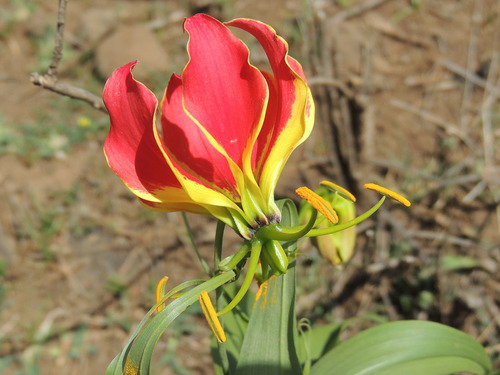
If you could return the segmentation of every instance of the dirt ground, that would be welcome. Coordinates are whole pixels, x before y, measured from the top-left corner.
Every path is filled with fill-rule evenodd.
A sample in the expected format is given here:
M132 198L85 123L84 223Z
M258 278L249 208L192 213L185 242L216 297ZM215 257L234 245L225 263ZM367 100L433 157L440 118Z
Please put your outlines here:
M160 95L172 71L180 72L187 61L182 19L200 11L224 20L241 17L256 18L273 26L290 44L291 55L302 62L315 97L318 117L312 137L293 155L284 172L276 193L297 200L293 192L301 184L316 188L322 179L328 179L348 188L359 197L358 214L367 209L377 196L361 189L365 182L377 182L404 194L414 203L409 210L390 202L374 217L360 226L355 258L339 271L320 258L312 243L302 247L307 256L299 259L298 314L318 324L374 312L389 319L425 319L439 321L466 331L484 345L500 369L500 3L495 0L371 0L159 1L69 1L66 18L65 46L58 79L100 95L106 78L113 69L139 57L138 77ZM102 150L108 128L107 115L82 102L63 97L31 84L30 72L46 73L53 49L58 1L2 0L0 8L0 374L101 374L126 341L131 331L154 302L154 287L165 274L171 286L202 276L180 214L157 214L144 209L107 166ZM159 344L154 374L210 374L209 331L197 308L176 324ZM199 246L209 262L216 223L206 217L188 216ZM249 45L254 63L262 63L262 54L250 40ZM228 233L228 243L237 244L237 237Z

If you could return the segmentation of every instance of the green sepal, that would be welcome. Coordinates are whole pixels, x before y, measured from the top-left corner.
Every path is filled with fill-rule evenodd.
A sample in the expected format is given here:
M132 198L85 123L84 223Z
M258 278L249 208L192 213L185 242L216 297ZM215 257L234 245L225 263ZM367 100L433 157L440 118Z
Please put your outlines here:
M286 273L288 267L289 261L287 256L283 248L279 242L271 240L264 243L264 248L262 254L266 259L274 274L279 275Z

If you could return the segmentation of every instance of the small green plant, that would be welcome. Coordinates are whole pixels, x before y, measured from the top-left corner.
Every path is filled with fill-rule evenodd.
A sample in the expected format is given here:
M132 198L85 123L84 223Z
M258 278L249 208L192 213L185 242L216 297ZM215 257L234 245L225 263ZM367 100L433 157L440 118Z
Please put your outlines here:
M34 12L36 10L36 6L35 2L28 0L9 0L7 6L2 8L0 15L0 39L5 39L9 37L12 31L16 25L27 21Z
M58 155L60 156L68 154L71 146L90 139L92 135L96 134L106 128L108 121L104 118L93 118L85 116L75 116L74 114L81 106L69 105L68 98L59 98L51 103L51 107L57 110L60 108L68 107L65 111L61 111L60 120L55 120L47 114L40 113L39 118L34 122L25 122L8 124L3 116L0 115L0 154L10 153L19 155L29 162L34 162L42 158L50 158Z
M51 24L47 24L44 29L42 35L36 37L32 37L31 41L34 45L38 53L37 64L36 66L31 66L30 69L32 71L42 71L46 69L50 65L52 57L54 46L55 34L56 32L52 26L51 28ZM71 48L65 45L63 48L63 55L66 57L71 58L72 52Z
M119 276L115 274L113 274L108 277L107 286L106 288L113 293L121 297L125 297L127 290L127 286L124 280Z
M37 197L32 196L32 204L33 210L29 216L26 219L23 226L20 230L19 235L29 237L35 245L35 250L40 253L44 261L54 261L56 258L56 254L52 246L52 238L60 231L62 224L61 207L55 207L51 206L47 207L41 203Z
M337 4L341 7L343 8L347 8L347 7L351 6L352 2L351 0L337 0Z
M5 286L4 284L6 272L6 264L4 260L0 258L0 311L2 311L4 305L5 299ZM1 334L0 336L0 341L1 339Z

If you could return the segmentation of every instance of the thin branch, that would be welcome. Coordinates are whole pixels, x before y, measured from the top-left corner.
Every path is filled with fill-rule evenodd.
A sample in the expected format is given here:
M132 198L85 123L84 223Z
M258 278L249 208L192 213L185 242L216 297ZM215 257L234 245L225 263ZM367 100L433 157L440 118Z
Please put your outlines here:
M58 81L57 77L49 75L50 74L41 75L35 72L31 74L31 82L36 85L59 94L87 102L95 108L104 112L108 113L101 98L98 96L82 88L63 82Z
M354 92L344 83L340 80L329 77L319 76L313 76L307 80L309 86L318 86L322 85L335 87L337 89L341 91L344 95L350 99L353 99L355 96Z
M488 166L494 165L494 138L492 128L492 108L498 97L493 94L486 94L486 92L481 107L481 112L483 136L483 149L485 165ZM500 51L496 51L493 55L487 80L487 85L495 86L495 74L500 58Z
M467 56L467 63L466 70L467 74L465 77L464 91L460 114L460 125L463 132L466 132L467 123L465 115L468 111L473 84L468 78L472 72L473 65L477 57L477 37L479 26L481 20L482 0L478 0L474 2L474 9L472 17L472 22L469 39L469 44Z
M483 79L476 75L471 72L469 72L465 69L459 65L451 61L445 60L441 62L445 68L462 77L466 79L475 85L485 89L485 90L498 97L500 97L500 88L498 88L489 84Z
M87 102L95 108L107 113L107 111L101 98L98 96L82 88L74 86L70 84L58 81L58 68L62 55L64 35L66 8L69 0L59 0L58 16L57 21L57 30L54 51L53 49L52 58L46 74L42 75L36 72L32 73L30 79L33 84L62 95Z
M383 4L390 0L371 0L362 4L355 6L349 8L336 14L333 18L333 22L336 23L341 22L354 17L358 16Z
M363 146L362 149L362 158L363 162L368 162L374 159L375 151L376 127L375 114L375 105L372 99L373 94L374 80L373 76L374 72L373 53L371 46L363 45L361 51L362 79L363 84L359 100L363 107L362 120L362 130L361 141Z
M414 106L399 99L394 99L390 100L390 104L398 108L402 109L419 116L424 120L434 124L444 129L448 135L454 135L461 139L465 144L470 144L466 136L455 124L447 122L443 120L437 116L431 113Z
M50 63L47 74L52 77L52 76L57 77L57 71L59 63L62 57L63 41L65 25L65 17L68 0L59 0L59 4L57 22L57 29L55 45L52 55L51 63Z
M477 243L471 240L462 238L443 232L437 232L421 230L411 230L406 233L413 238L417 238L431 240L441 241L449 244L461 246L466 247L470 247L477 246Z

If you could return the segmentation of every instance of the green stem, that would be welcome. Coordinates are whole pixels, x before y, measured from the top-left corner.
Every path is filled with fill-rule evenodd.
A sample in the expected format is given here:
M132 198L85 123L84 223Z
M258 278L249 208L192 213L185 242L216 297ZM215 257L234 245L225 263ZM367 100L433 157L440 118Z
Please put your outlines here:
M309 233L314 226L317 218L317 212L318 211L314 210L312 215L307 224L303 226L286 227L282 227L278 225L268 225L260 228L256 235L259 239L264 240L291 241L295 241Z
M209 266L205 260L203 258L200 253L194 238L194 236L188 221L187 216L185 212L182 212L182 216L186 227L189 238L197 256L205 272L211 277L213 276Z
M308 237L316 237L335 233L343 230L358 224L365 220L375 213L378 210L385 200L386 196L383 196L376 205L369 210L363 214L350 221L340 224L333 225L326 228L315 229L311 231L304 236Z
M225 314L233 309L242 299L248 290L255 274L256 269L258 265L260 255L262 248L262 243L259 239L255 238L251 240L251 253L248 267L246 275L240 288L236 295L230 303L221 311L216 315L220 316Z
M215 239L214 244L214 269L217 270L219 269L219 265L221 261L223 245L223 236L225 227L225 223L219 220L217 223Z
M224 272L227 271L235 269L237 265L241 262L251 248L251 242L249 241L245 241L238 252L232 256L227 258L220 262L217 269Z

